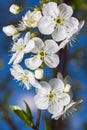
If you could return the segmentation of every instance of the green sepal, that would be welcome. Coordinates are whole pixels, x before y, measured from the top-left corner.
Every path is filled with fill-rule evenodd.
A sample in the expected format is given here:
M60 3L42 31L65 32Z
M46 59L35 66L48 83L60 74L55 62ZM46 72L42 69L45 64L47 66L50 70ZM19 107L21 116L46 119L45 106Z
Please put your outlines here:
M31 113L29 117L29 111L30 111L28 106L26 107L28 108L26 108L28 112L25 112L23 109L18 106L10 106L10 108L18 117L24 121L27 126L33 127L33 123L34 125L32 118L29 118L33 116L32 115ZM26 103L26 105L27 105L27 104ZM27 113L28 113L28 114L27 115Z
M31 122L33 120L32 115L30 108L25 100L24 102L26 106L26 111L27 117Z

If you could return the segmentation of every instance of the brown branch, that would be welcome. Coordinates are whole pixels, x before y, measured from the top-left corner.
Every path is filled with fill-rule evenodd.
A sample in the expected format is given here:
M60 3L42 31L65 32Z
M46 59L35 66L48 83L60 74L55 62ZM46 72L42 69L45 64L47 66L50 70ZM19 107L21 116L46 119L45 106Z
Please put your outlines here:
M59 2L60 4L64 2L64 0L59 0Z
M39 130L40 119L41 115L41 110L39 109L38 108L37 113L36 125L33 124L32 129L35 130Z

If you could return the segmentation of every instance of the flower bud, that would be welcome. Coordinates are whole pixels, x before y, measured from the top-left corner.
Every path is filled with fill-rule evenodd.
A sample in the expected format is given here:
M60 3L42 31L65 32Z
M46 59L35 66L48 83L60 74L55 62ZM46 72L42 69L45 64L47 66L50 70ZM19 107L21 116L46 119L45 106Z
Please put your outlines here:
M2 29L4 33L8 36L12 36L18 33L18 31L14 25L7 25L9 26L4 26Z
M10 12L14 14L18 14L22 9L21 7L15 4L12 4L9 9Z
M35 73L35 77L38 79L42 79L43 77L44 72L43 69L37 68L39 69L36 69L34 73Z
M68 91L69 93L71 88L70 84L66 84L65 89L64 87L64 92L68 93Z

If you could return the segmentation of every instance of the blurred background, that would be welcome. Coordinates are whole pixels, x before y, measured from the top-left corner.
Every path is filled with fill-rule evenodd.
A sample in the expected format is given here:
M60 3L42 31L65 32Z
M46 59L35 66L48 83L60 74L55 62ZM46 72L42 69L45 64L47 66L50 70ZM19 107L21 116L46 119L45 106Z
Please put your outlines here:
M25 13L27 10L24 11L17 15L14 15L9 12L9 8L11 4L15 3L24 6L30 6L39 5L39 0L0 0L0 130L31 130L31 128L27 127L21 119L20 119L13 113L9 110L9 106L12 105L18 105L24 109L25 109L24 103L24 99L28 103L32 111L34 120L36 120L37 111L33 100L33 96L35 95L35 91L32 89L28 91L22 87L18 86L18 82L15 81L11 75L9 70L11 66L7 64L10 58L10 50L11 44L12 42L11 37L7 37L2 31L2 27L7 25L10 24L16 24L21 18ZM62 65L62 60L59 67L59 71L63 73L68 74L71 76L72 82L72 88L74 92L75 99L83 99L84 101L81 105L80 109L72 116L71 116L67 118L63 121L60 120L55 123L54 122L49 120L50 115L45 111L42 112L42 116L40 124L40 130L87 130L87 22L87 0L65 0L64 2L68 4L72 5L73 8L75 12L74 15L75 16L80 20L85 20L85 24L83 28L77 37L77 41L74 43L72 43L72 47L69 47L65 58L65 53L62 54L63 60L64 58L63 63L65 65ZM52 78L54 74L55 76L57 72L56 68L53 72L51 69L47 68L45 70L46 74L44 78L48 80ZM55 124L59 124L58 128ZM51 123L51 127L50 129L50 125ZM43 122L44 119L44 124Z

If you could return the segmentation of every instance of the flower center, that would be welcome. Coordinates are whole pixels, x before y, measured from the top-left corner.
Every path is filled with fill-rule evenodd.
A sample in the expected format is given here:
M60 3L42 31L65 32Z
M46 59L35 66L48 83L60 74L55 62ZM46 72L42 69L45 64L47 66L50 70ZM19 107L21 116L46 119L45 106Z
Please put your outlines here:
M21 46L20 45L19 50L20 52L25 48Z
M24 74L22 78L22 82L23 80L24 82L29 78Z
M51 93L47 96L49 99L51 101L55 99L55 93L49 92Z
M35 21L36 20L30 19L26 20L25 21L28 26L32 26L33 23L34 25Z
M41 59L42 58L45 56L45 52L42 50L41 49L38 53Z
M15 44L16 46L16 50L19 52L23 51L24 47L21 45Z
M59 17L55 20L55 21L57 25L60 24L60 25L64 23L64 19Z

